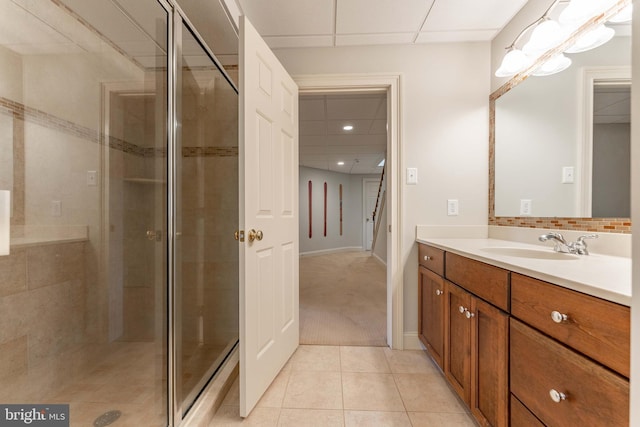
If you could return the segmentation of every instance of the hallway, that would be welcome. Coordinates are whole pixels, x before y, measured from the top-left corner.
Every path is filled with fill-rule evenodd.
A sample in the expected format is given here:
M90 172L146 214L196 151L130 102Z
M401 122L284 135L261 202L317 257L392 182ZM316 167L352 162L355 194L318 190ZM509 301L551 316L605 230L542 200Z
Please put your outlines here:
M249 417L243 420L239 416L239 388L236 380L209 427L245 425L276 426L307 426L330 427L334 426L453 427L475 427L474 423L437 368L423 351L399 351L379 347L311 346L301 345L276 378Z
M366 251L353 251L323 255L300 257L300 344L327 345L377 346L386 346L386 268Z

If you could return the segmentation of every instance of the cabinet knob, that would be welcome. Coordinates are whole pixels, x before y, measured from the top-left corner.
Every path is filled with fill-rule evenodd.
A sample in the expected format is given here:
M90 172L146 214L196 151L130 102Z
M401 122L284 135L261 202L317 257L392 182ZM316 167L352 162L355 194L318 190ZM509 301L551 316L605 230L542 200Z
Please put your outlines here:
M476 315L468 310L465 310L465 315L467 319L470 319Z
M554 310L554 311L551 312L551 316L552 320L556 323L561 323L568 320L568 316L567 315Z
M463 314L466 310L467 309L462 306L458 306L460 307L458 309L461 314Z
M565 393L559 392L555 389L551 389L549 392L550 397L555 403L559 403L565 400L566 400L567 397Z
M443 291L438 289L435 292L436 295L439 296L443 294Z
M432 259L433 258L427 255L424 256L424 261L428 261Z

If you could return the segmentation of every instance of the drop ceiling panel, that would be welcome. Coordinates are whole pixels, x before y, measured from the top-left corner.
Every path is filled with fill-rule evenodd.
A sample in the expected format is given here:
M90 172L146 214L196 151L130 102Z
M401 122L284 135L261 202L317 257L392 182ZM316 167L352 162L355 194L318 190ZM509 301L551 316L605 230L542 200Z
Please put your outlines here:
M486 29L500 30L527 2L527 0L486 0L480 1L458 0L437 0L434 4L421 31L462 31Z
M350 46L373 45L405 44L411 44L415 37L415 33L396 33L392 34L371 34L349 35L336 35L336 46Z
M480 30L458 31L443 31L421 32L416 39L416 43L432 43L455 42L487 41L492 40L499 30Z
M313 120L325 120L325 102L324 97L317 97L300 96L299 103L299 119L301 121L310 119Z
M316 135L326 135L327 131L326 122L321 120L319 121L314 121L307 120L299 122L299 136Z
M313 47L328 47L333 46L333 35L321 35L319 36L264 36L263 38L271 48L275 49L278 48L290 48Z
M360 119L369 119L375 117L380 103L380 99L386 97L385 93L376 96L368 97L344 96L346 97L329 97L327 100L327 119L332 120L342 119L345 120L351 119L355 120Z
M333 34L334 2L325 0L245 0L239 0L240 6L262 36L287 35L329 35Z
M433 2L433 0L343 0L337 0L337 11L336 30L337 34L397 33L418 31Z

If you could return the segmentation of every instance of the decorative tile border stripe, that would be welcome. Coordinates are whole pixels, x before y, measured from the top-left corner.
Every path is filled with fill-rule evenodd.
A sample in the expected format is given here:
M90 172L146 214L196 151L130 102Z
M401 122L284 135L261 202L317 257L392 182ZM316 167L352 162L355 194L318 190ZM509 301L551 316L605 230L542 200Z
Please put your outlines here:
M631 221L627 218L585 218L551 217L546 218L536 217L494 217L489 219L489 225L532 228L556 229L608 233L630 234L632 230Z
M95 143L100 144L107 139L105 135L93 129L88 128L39 110L5 98L0 96L0 114L8 115L19 120L27 121ZM143 147L110 135L108 139L108 146L115 150L145 158L166 157L166 148ZM238 157L238 147L182 147L182 157Z
M238 146L234 147L183 147L182 152L182 156L186 158L191 157L238 157Z

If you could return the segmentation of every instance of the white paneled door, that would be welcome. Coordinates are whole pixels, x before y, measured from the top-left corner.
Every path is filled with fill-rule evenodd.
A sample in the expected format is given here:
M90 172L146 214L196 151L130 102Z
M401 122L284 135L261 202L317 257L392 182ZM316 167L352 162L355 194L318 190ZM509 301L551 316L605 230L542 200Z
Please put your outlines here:
M298 87L244 15L240 22L240 223L245 232L245 240L240 247L240 414L246 418L298 345L299 339L298 152Z

